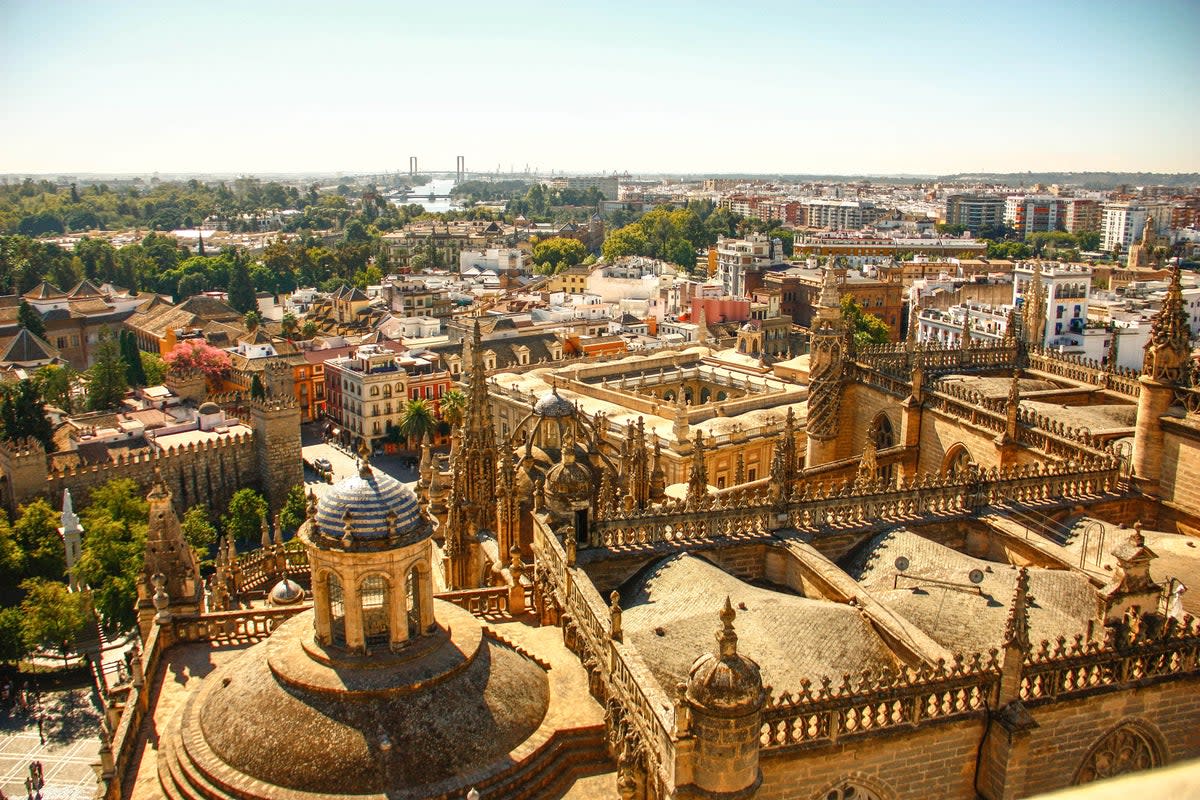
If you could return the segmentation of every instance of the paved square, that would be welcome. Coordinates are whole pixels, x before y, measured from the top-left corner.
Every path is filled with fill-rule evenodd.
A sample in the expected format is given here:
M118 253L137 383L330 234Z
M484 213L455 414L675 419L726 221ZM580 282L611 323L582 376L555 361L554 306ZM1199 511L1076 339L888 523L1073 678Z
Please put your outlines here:
M0 788L10 800L26 797L25 782L30 762L42 761L45 785L42 791L43 800L90 800L95 794L96 777L91 765L98 761L100 716L89 688L42 694L45 715L43 726L45 745L40 740L36 723L30 715L19 711L0 713Z

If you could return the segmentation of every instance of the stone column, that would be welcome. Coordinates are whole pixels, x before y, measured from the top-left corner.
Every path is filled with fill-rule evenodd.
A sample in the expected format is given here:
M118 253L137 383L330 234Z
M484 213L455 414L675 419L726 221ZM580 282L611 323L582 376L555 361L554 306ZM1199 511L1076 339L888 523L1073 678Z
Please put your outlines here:
M355 653L362 653L365 649L365 643L363 617L361 602L361 588L359 576L347 576L347 580L343 588L344 595L346 646L349 651Z
M394 650L405 643L408 639L407 577L412 565L405 565L405 569L398 571L392 569L392 576L388 581L389 639L390 646Z
M312 591L313 597L315 638L321 645L328 645L331 641L331 624L330 601L328 589L328 577L325 575L313 580Z
M1139 396L1132 459L1133 473L1141 491L1152 496L1159 496L1163 439L1163 433L1160 420L1174 402L1174 387L1143 374L1139 379L1141 390Z

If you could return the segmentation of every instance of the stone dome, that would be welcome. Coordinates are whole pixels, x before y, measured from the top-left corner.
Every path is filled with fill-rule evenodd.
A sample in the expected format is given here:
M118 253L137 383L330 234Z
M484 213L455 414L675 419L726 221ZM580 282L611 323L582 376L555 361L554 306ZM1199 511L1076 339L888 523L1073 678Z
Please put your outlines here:
M581 500L589 498L592 492L593 478L591 469L585 464L575 460L569 460L555 465L547 472L546 485L555 495L572 500Z
M429 534L429 526L420 513L417 498L411 489L385 474L361 472L336 483L325 496L318 501L316 525L320 533L330 539L337 540L343 538L346 512L351 514L351 529L356 540L388 541L389 536L388 513L395 513L396 544L409 544L417 541Z
M758 709L766 698L759 665L755 661L737 653L737 637L732 625L735 615L728 597L720 615L723 627L717 636L719 652L702 654L692 664L687 685L687 696L693 703L722 714L738 715Z
M556 389L540 397L534 407L534 413L539 416L546 417L567 417L575 414L575 407L571 402L559 396Z
M304 598L304 590L299 584L285 577L274 585L268 595L268 602L274 606L292 605L301 602Z
M219 414L223 412L220 407L215 402L207 401L198 406L198 413L202 415Z
M266 639L219 668L188 701L175 728L165 738L160 764L172 798L213 798L230 796L208 787L234 784L243 798L320 797L398 798L463 797L473 773L504 770L512 764L510 753L536 732L545 717L550 699L550 677L541 665L489 635L470 613L440 601L437 614L447 627L415 653L381 655L365 666L345 667L314 660L304 650L312 648L313 611L305 611L282 624Z

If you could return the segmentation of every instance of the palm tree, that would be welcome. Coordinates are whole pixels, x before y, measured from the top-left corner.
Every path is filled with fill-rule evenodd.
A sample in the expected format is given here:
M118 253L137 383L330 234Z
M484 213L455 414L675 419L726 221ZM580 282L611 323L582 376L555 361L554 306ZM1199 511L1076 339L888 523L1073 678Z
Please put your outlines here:
M440 401L440 413L443 420L451 426L460 424L465 416L467 401L466 395L459 389L451 389L444 394Z
M400 432L408 438L408 447L412 450L414 441L420 441L425 434L433 431L436 423L434 412L430 404L424 399L419 398L407 401L403 408L399 426Z
M298 321L295 315L291 312L287 312L282 316L281 323L283 334L290 339L296 333L298 326Z

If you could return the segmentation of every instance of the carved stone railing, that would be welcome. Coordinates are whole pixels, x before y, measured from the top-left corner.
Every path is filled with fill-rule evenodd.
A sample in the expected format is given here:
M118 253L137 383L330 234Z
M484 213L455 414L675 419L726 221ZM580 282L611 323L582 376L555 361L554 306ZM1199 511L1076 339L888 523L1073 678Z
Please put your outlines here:
M1110 369L1103 366L1097 361L1077 356L1054 352L1040 348L1027 348L1027 364L1030 369L1069 379L1102 387L1136 399L1140 393L1139 373L1135 370L1118 367Z
M956 657L951 665L938 660L937 665L843 676L840 686L825 677L817 687L804 679L798 692L771 697L764 709L760 743L764 750L782 750L813 745L823 746L888 729L907 728L985 714L998 705L1002 671L1007 669L994 649L986 656ZM1200 675L1200 625L1189 616L1180 621L1169 618L1131 615L1118 625L1106 629L1104 640L1087 640L1082 633L1069 642L1061 636L1056 643L1042 642L1040 649L1026 656L1019 665L1019 697L1030 708L1101 692Z
M509 588L505 586L448 591L436 594L434 598L452 603L477 616L497 615L507 613L509 609Z
M254 640L266 638L281 624L291 617L312 607L310 602L290 606L270 607L211 612L199 615L175 615L167 624L171 627L173 642L193 642L223 640Z
M636 732L643 744L647 770L653 780L661 787L673 786L675 758L673 706L637 653L612 637L612 625L608 607L584 572L568 565L562 543L540 523L534 522L535 563L544 583L543 590L551 593L564 614L564 623L577 639L574 648L590 673L599 675L609 700L618 703L624 719Z
M1153 631L1133 631L1128 627L1108 629L1106 641L1087 640L1080 634L1070 641L1061 636L1055 643L1043 640L1039 650L1031 654L1024 665L1021 686L1021 698L1028 705L1032 706L1107 688L1122 686L1132 682L1144 682L1196 671L1200 666L1200 625L1189 615L1181 621L1168 618Z
M1175 395L1176 403L1182 406L1189 415L1200 415L1200 387L1177 388Z
M977 655L968 661L959 656L950 666L939 660L936 666L916 668L904 667L896 671L886 669L879 673L865 672L856 678L846 675L836 687L828 677L815 688L805 679L798 694L785 693L769 700L763 711L760 745L766 751L800 747L816 743L824 745L890 728L909 728L931 721L943 721L981 714L994 702L1000 679L999 665L994 650L988 658Z
M805 483L784 502L775 502L767 495L757 492L752 503L741 497L711 496L697 502L670 501L644 511L614 512L610 517L592 522L592 543L609 550L622 549L673 548L705 542L768 538L773 530L788 527L803 531L843 533L851 529L869 529L882 524L901 524L932 517L972 514L987 506L1067 500L1101 496L1119 488L1120 461L1109 453L1079 462L1073 461L1050 465L1034 464L1003 469L977 470L964 475L944 476L927 473L899 487L879 483L865 488L847 481L834 485Z
M273 579L278 579L278 553L276 544L265 548L260 548L238 555L237 568L234 572L238 579L235 591L239 592L271 589L267 584ZM285 561L287 577L294 579L298 577L307 578L310 570L307 552L299 538L294 538L283 544L283 554Z

